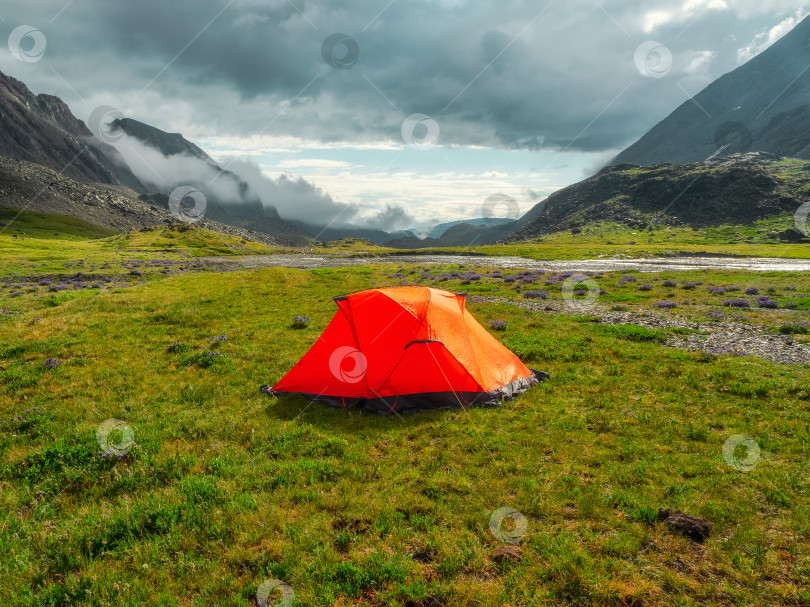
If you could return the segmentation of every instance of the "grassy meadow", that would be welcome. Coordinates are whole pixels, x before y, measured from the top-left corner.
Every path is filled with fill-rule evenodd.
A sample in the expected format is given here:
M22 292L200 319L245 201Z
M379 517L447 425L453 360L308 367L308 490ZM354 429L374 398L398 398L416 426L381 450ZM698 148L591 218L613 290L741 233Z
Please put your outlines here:
M492 333L531 367L548 371L553 378L501 407L385 417L327 407L300 397L268 397L258 387L276 382L308 350L337 310L331 297L376 286L422 283L472 295L525 299L527 290L544 290L550 300L562 298L560 282L505 280L480 267L478 279L457 266L421 268L386 263L311 271L276 268L224 273L193 260L200 255L275 252L201 231L158 230L125 236L25 237L1 234L0 292L0 593L4 605L59 606L254 606L263 583L280 579L294 592L294 605L518 606L541 605L810 605L810 364L782 365L747 356L698 354L664 346L670 330L594 324L580 314L542 314L473 297L467 307L484 326L503 319L507 328ZM594 276L602 303L645 313L661 300L677 304L665 313L701 320L709 309L777 330L809 320L810 276L799 273L696 272ZM714 527L706 543L697 543L655 521L658 508L673 508L710 520ZM760 452L752 467L737 468L724 460L723 445L737 434L753 438ZM117 452L100 450L96 431L111 418L130 428L134 442ZM491 528L492 513L508 506L525 516L525 532L507 518L498 538ZM15 285L16 276L65 274L64 290L57 278ZM778 308L759 308L748 288L771 294ZM721 302L731 296L751 299L751 308L730 310ZM710 293L708 286L739 287L728 295ZM807 246L796 246L785 257L807 257ZM293 326L294 315L311 319L303 329ZM113 446L124 438L120 427L109 436ZM275 589L266 604L280 604L283 596Z

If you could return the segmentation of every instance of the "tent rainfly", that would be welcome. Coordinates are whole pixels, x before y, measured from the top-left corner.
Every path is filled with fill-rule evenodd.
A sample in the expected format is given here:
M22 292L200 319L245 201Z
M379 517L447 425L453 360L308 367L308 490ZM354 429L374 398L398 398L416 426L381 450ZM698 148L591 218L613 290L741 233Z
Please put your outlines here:
M371 289L335 299L339 309L319 339L303 357L268 393L274 394L297 393L339 407L361 407L379 413L386 413L431 409L495 405L521 394L549 374L531 370L481 326L465 308L466 296L421 286Z

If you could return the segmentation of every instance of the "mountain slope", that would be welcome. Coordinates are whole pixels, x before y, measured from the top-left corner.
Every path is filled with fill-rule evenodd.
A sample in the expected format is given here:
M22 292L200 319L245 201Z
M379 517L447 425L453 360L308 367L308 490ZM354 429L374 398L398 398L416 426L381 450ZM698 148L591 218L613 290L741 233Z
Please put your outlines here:
M212 165L216 165L215 161L200 148L186 139L179 133L168 133L152 126L130 118L116 119L110 123L110 132L114 134L119 130L148 144L157 149L167 156L179 154L186 154L194 156Z
M110 146L96 139L82 121L78 120L58 97L47 95L35 95L22 83L0 72L0 155L36 163L46 166L85 183L101 183L111 185L124 185L138 192L145 191L143 184L134 176L118 153Z
M18 227L14 218L23 210L80 219L109 232L123 232L178 222L177 218L164 208L138 199L129 191L123 188L101 184L84 184L41 165L0 156L0 208L4 209L1 230L15 233ZM206 218L194 224L207 229L238 236L252 241L275 245L284 243L266 234L225 225Z
M638 141L617 156L611 164L634 164L646 166L669 162L683 164L705 160L714 154L724 155L750 151L762 151L782 156L810 159L810 71L807 66L810 55L810 17L807 17L790 32L767 49L738 68L716 80L692 99L685 102Z
M810 193L810 162L798 160L784 160L760 154L733 155L728 159L683 165L664 164L645 168L626 164L607 167L592 177L554 193L540 206L526 214L528 221L505 239L510 242L526 240L565 230L575 230L587 225L602 222L616 222L639 230L654 225L705 227L724 225L748 225L765 218L795 213ZM802 237L797 229L792 237Z

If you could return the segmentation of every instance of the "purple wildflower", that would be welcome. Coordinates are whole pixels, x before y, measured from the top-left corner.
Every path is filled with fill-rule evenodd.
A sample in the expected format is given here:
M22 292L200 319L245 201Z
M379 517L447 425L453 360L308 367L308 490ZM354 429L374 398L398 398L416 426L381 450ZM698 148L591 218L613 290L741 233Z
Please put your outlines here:
M759 289L755 287L748 287L745 289L745 293L749 295L755 295L759 293Z
M492 320L489 324L492 329L499 331L504 331L506 328L508 323L503 320Z
M293 328L306 328L310 323L310 318L301 316L293 316Z
M750 304L749 300L745 299L730 299L722 301L722 305L726 307L749 308Z
M649 291L653 288L651 284L647 283L644 284L639 287L640 292L641 291Z
M677 307L677 303L672 301L664 300L665 301L660 301L653 303L653 307L665 309L671 309Z
M171 353L180 353L185 352L189 350L189 346L183 342L176 340L167 347L167 351Z
M661 284L666 287L673 287L677 286L677 282L672 280L666 280Z
M548 299L548 292L544 290L531 290L529 291L525 291L523 294L524 297L530 299L536 298L543 299Z
M637 280L635 276L628 274L622 277L617 283L621 285L629 283L633 283L637 282Z
M48 369L52 369L63 364L63 363L56 358L50 357L45 361L44 366Z

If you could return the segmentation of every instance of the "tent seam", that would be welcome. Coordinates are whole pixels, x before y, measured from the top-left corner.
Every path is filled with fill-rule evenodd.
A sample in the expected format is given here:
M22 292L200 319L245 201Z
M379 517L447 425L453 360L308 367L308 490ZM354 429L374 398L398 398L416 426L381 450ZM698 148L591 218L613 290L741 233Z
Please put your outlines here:
M346 317L348 323L350 328L353 340L355 345L355 349L365 357L361 349L353 319L353 310L351 310L351 303L348 297L345 301L347 307L351 313L351 316L347 315L345 310L338 304L338 308ZM363 380L365 387L366 399L371 391L368 381L368 375L365 371L363 374Z

